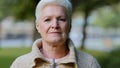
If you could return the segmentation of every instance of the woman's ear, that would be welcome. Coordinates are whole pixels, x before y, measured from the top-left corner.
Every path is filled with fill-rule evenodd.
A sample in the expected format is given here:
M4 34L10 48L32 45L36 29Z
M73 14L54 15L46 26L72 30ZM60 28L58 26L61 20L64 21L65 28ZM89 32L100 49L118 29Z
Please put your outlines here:
M37 21L35 21L35 25L38 32L39 34L40 32L40 30L39 25Z

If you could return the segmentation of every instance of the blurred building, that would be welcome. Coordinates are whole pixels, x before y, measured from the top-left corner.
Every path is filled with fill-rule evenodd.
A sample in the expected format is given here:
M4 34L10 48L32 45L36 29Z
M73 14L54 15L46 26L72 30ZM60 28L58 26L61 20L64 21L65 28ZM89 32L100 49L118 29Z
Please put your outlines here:
M34 25L33 26L33 22L24 21L20 22L16 22L15 23L14 18L10 17L8 17L2 21L1 24L2 25L1 29L1 33L0 37L3 39L10 39L15 38L19 38L32 37Z
M89 25L90 26L87 26L86 30L87 34L87 37L85 43L85 48L99 50L104 51L108 51L117 47L120 45L120 41L119 43L120 39L120 28L115 29L117 28L111 28L107 29L100 27ZM82 26L84 21L82 21L84 20L80 18L80 15L79 18L77 18L73 19L71 33L70 32L70 37L73 41L74 43L77 47L80 46L81 46L81 41L83 36L82 35Z
M5 19L0 23L2 24L2 28L0 34L0 38L4 39L3 40L2 43L2 47L17 47L15 46L19 47L20 45L20 47L24 45L24 46L28 45L26 46L31 46L32 40L31 42L33 33L34 26L34 22L29 21L15 22L14 19L15 18L9 17ZM110 29L106 29L98 27L92 26L88 26L86 30L87 30L87 38L85 42L85 47L90 49L94 49L104 51L108 51L117 46L118 45L120 45L120 32L120 28L116 29L112 28ZM76 47L81 46L82 33L82 29L83 19L79 18L75 18L74 20L73 18L71 33L70 32L70 37L73 41ZM6 40L8 41L3 41ZM16 40L13 40L14 39Z

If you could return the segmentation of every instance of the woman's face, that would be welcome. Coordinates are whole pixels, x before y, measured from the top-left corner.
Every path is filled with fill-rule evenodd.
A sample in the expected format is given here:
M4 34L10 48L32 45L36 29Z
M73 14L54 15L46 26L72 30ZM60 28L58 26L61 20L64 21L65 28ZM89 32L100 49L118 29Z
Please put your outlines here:
M42 9L41 14L39 18L40 19L36 21L37 23L36 22L36 27L38 31L38 33L39 31L42 37L43 41L50 43L58 43L65 42L68 37L68 35L70 28L70 24L68 23L68 19L66 15L66 11L64 7L56 5L48 5L46 6Z

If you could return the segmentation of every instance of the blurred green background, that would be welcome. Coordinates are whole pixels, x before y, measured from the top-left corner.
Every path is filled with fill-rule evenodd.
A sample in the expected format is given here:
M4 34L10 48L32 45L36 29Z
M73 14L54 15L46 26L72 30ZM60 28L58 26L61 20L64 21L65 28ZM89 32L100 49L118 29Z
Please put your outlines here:
M120 23L120 0L71 0L71 1L73 5L72 27L70 34L70 37L73 41L77 49L84 51L96 57L101 66L101 68L120 68ZM40 38L40 36L37 32L35 28L35 14L35 7L39 0L0 0L0 68L9 68L12 63L15 59L15 58L19 56L27 53L31 51L31 47L34 40L38 38Z

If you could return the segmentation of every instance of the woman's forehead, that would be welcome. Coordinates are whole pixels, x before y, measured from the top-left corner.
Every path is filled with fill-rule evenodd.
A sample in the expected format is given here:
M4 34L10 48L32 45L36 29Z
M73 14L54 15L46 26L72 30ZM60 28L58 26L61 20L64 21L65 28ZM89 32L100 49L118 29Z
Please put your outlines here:
M44 16L51 16L52 15L61 16L65 17L66 15L66 9L65 11L64 7L56 5L49 5L45 7L44 8L41 12L41 15Z

